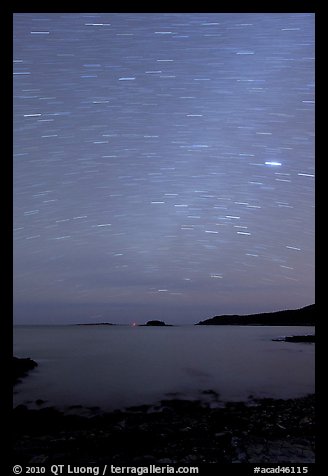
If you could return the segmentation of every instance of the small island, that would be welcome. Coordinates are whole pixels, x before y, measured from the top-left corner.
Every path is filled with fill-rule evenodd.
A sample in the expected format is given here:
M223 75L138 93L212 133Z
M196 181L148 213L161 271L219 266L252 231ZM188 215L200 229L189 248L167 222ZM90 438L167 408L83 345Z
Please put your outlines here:
M81 326L112 326L116 324L105 322L101 322L103 323L82 323L76 324L74 325Z
M170 325L169 325L162 321L158 320L151 320L149 321L145 324L142 326L172 326Z

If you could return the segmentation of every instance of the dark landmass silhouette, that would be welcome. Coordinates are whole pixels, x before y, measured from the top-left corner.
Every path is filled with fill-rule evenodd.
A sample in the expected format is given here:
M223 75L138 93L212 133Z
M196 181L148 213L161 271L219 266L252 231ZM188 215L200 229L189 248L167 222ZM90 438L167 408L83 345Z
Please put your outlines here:
M19 383L21 378L26 376L28 371L32 370L33 369L38 365L36 362L29 358L21 358L13 357L12 359L13 373L13 383L14 385L18 383Z
M271 339L274 341L296 342L305 343L314 343L315 341L315 335L297 335L293 336L287 336L275 339Z
M71 464L88 465L94 461L102 465L112 461L121 466L131 466L161 464L197 465L198 462L213 464L217 463L288 464L292 462L299 464L315 463L315 439L317 427L315 421L315 394L287 400L270 398L262 399L250 398L249 402L220 402L220 396L214 391L206 390L202 393L212 397L207 404L200 401L172 399L164 400L153 406L143 405L106 413L98 412L95 407L93 417L74 414L65 414L51 406L31 411L24 405L17 406L13 411L11 422L13 433L12 446L14 462L18 461L22 464Z
M145 324L142 326L172 326L167 324L163 321L155 320L150 320L152 321L149 321Z
M285 310L272 312L247 315L225 315L217 316L201 321L194 325L264 325L275 326L273 325L282 326L315 326L315 304L313 304L302 308L294 310Z
M101 322L103 323L82 323L76 324L74 325L81 326L111 326L116 324L105 322Z

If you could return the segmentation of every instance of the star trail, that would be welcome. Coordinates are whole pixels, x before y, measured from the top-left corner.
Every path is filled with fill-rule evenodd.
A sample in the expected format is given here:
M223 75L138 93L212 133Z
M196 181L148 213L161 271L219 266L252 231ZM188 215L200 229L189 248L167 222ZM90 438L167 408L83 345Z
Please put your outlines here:
M15 322L43 324L106 321L125 324L159 318L168 323L190 324L217 314L249 313L301 307L314 302L314 13L16 13L14 17L13 66L14 102L14 316Z

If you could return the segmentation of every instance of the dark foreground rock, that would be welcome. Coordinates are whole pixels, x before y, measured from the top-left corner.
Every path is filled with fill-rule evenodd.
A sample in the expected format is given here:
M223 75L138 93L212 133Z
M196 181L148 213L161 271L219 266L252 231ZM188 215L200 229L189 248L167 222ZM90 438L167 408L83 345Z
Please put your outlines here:
M314 395L303 398L284 400L264 399L251 401L247 404L241 402L229 403L222 407L214 408L196 401L176 400L164 400L157 407L143 406L86 417L64 414L52 408L46 408L39 410L29 410L23 406L13 409L14 446L14 464L41 463L67 463L74 464L108 463L120 465L133 464L185 464L189 465L201 463L313 463L315 459L314 452Z
M13 357L12 363L13 383L14 385L19 382L22 377L26 376L29 371L33 369L38 365L36 362L29 358L21 358Z

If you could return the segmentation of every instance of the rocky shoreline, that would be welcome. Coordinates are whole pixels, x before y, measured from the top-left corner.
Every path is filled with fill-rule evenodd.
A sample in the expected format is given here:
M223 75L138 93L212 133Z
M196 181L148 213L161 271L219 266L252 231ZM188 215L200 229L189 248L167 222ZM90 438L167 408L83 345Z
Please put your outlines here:
M12 373L13 383L14 385L20 382L22 378L26 376L28 372L38 366L38 365L35 361L30 358L22 358L12 357Z
M22 464L75 463L81 464L102 463L143 465L148 464L178 464L189 465L207 463L264 463L307 464L315 462L315 427L314 418L315 398L313 394L305 397L285 400L275 399L254 399L247 402L231 402L219 407L195 401L173 399L163 400L156 406L144 405L106 413L97 412L97 408L91 409L94 413L87 417L74 414L68 415L50 407L31 411L21 404L13 410L14 450L14 461ZM204 392L214 400L219 398L215 392L209 390Z
M274 339L271 340L275 341L283 341L287 342L304 343L315 343L315 335L311 335L300 335L286 336Z

